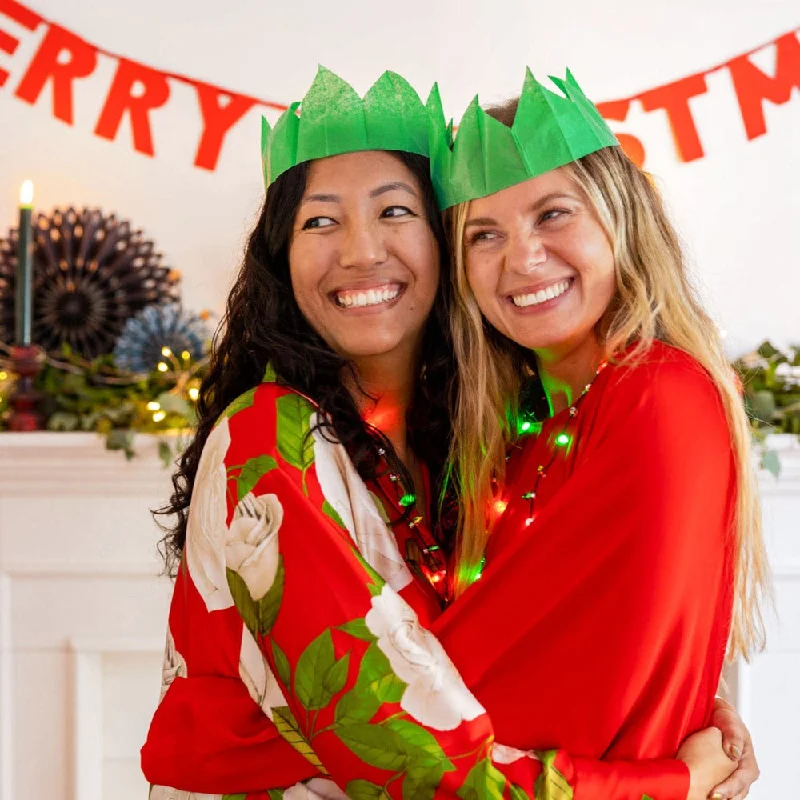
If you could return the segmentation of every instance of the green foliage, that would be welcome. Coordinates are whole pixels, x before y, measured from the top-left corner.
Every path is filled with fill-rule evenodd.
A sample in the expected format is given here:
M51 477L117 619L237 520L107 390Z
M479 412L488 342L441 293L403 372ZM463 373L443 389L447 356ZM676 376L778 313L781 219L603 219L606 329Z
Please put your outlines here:
M788 433L800 435L800 345L795 345L783 353L766 340L755 352L739 358L733 365L742 380L745 404L751 419L752 427L760 439L768 433Z
M736 360L733 365L742 382L744 403L748 414L754 439L759 448L761 458L760 467L778 477L781 467L779 454L765 447L766 437L770 434L792 434L800 437L800 345L794 345L786 352L780 351L766 340L757 350Z
M37 378L36 388L42 395L41 409L49 431L71 431L96 432L104 436L108 450L119 450L129 458L135 456L134 443L136 433L160 435L159 455L165 466L171 466L196 422L194 402L189 393L196 390L207 369L207 362L170 362L166 373L156 370L147 375L133 374L117 369L112 355L102 356L90 362L75 354L65 345L58 356L49 356ZM7 408L8 402L4 395L1 408ZM0 417L0 430L4 423Z

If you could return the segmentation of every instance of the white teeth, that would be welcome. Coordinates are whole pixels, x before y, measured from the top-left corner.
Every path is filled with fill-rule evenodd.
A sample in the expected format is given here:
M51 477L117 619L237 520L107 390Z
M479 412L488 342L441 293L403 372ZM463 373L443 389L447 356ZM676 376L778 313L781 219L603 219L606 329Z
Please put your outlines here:
M516 307L527 307L537 305L560 296L571 286L571 280L565 280L551 286L544 290L540 290L534 293L512 296L512 301Z
M343 291L336 294L336 301L338 305L346 308L371 306L391 301L399 295L400 291L400 286L393 286L380 289L371 289L364 292L348 291Z

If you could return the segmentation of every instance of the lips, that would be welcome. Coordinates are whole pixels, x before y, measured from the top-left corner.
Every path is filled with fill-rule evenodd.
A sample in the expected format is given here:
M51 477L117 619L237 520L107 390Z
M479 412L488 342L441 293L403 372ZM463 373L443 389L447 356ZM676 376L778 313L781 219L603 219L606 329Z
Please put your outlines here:
M379 306L390 303L400 296L405 287L402 283L392 282L375 286L340 289L330 293L334 303L341 308L362 308Z

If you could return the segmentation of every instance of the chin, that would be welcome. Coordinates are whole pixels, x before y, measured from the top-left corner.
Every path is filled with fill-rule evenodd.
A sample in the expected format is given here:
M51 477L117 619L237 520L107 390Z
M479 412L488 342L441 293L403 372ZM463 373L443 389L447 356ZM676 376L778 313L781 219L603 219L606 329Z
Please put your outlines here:
M354 359L376 357L388 354L397 348L400 344L400 339L393 337L389 338L377 337L373 336L369 337L369 341L365 341L366 337L361 337L357 340L340 343L337 349L345 358Z

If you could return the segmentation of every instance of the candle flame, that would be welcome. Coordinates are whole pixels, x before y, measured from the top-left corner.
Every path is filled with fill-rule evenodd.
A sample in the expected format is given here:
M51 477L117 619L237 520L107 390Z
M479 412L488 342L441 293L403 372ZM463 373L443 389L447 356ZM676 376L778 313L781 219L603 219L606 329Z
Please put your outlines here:
M27 208L31 207L33 199L33 184L31 180L25 180L21 186L20 195L20 205Z

